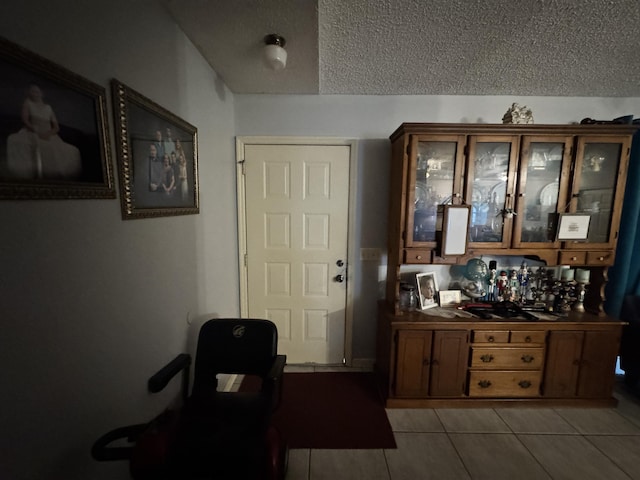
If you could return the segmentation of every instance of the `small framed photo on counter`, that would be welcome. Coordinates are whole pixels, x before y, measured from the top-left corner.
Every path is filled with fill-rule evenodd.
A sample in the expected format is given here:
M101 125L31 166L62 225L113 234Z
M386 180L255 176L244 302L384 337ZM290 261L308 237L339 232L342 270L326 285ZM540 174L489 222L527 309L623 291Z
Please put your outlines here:
M438 306L437 297L438 292L437 287L436 275L434 271L427 273L420 273L416 275L420 305L422 310Z
M441 308L442 307L448 307L458 305L462 302L461 295L461 290L441 290L438 295Z

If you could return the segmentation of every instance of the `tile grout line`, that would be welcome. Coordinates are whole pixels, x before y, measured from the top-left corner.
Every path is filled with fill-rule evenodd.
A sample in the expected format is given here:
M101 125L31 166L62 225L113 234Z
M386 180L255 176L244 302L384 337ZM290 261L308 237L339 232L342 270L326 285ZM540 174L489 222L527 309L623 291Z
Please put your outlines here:
M583 435L584 440L590 444L606 458L626 476L631 480L632 480L632 477L623 469L621 465L620 465L605 452L601 449L586 436L588 435ZM611 436L618 436L616 435L608 435Z

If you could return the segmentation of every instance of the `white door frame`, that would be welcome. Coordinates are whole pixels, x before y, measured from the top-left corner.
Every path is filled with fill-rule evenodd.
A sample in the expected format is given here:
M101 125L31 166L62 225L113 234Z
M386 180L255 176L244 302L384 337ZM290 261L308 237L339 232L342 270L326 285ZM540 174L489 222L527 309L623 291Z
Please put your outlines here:
M350 146L348 218L347 253L347 272L346 293L344 363L349 367L352 363L353 303L353 262L356 257L353 236L355 232L355 200L357 196L357 141L353 139L326 137L282 137L260 136L237 136L236 141L237 194L238 242L240 282L240 314L242 318L248 318L248 273L245 259L247 252L246 221L245 188L243 172L244 152L245 145L295 145Z

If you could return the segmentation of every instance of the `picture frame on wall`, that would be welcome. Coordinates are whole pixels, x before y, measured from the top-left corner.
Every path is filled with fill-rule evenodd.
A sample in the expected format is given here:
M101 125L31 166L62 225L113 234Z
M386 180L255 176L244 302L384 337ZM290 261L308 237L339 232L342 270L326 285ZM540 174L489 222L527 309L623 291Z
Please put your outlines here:
M421 309L429 309L438 306L438 289L436 276L435 272L430 272L426 273L420 273L416 274L416 281L418 288L418 293Z
M105 88L57 64L5 39L0 36L0 199L22 200L49 199L99 199L116 197L108 131Z
M116 145L121 197L122 219L134 219L193 214L199 214L197 128L169 111L163 107L114 78L111 83L116 134Z

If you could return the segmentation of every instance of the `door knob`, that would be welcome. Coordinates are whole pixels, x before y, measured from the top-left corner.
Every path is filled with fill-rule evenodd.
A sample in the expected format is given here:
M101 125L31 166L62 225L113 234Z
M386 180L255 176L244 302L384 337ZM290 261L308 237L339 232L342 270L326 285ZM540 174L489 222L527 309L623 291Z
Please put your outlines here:
M344 266L344 262L342 260L338 260L336 263L337 266L340 267Z
M334 277L334 280L339 283L343 283L345 279L345 276L343 274L339 274Z

